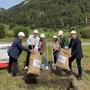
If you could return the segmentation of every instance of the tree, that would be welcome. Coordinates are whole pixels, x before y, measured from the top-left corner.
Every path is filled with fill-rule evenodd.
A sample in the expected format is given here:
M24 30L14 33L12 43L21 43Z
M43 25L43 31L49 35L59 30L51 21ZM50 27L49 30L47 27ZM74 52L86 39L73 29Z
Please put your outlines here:
M5 26L2 24L0 24L0 38L6 37L5 36Z
M67 25L72 26L80 25L85 24L85 18L86 16L90 16L90 0L28 0L28 3L24 4L23 3L19 5L9 9L9 10L6 11L1 14L0 15L0 21L4 23L8 23L6 24L12 23L26 26L30 26L29 25L33 27L34 28L41 28L39 27L48 28L59 28L67 26Z
M13 32L15 37L17 36L19 32L24 32L26 37L30 36L29 35L29 31L28 28L26 28L22 26L18 26L20 25L17 26L13 28Z

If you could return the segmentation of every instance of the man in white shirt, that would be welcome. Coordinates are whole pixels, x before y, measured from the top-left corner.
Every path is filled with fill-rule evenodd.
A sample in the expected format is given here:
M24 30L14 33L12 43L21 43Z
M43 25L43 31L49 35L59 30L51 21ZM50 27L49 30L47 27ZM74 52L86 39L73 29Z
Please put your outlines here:
M33 31L33 35L30 35L28 39L27 40L28 46L29 44L28 48L32 51L38 51L39 47L39 43L40 39L39 37L39 33L37 29L36 29ZM27 53L27 55L25 65L25 69L24 67L25 70L28 69L29 62L29 58L31 53Z

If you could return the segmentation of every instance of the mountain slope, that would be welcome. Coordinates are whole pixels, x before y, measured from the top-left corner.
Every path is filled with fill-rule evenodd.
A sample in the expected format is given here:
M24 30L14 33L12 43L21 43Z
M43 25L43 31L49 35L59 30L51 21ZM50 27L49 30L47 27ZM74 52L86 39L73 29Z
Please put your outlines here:
M5 11L5 9L4 8L0 8L0 12Z
M85 18L86 16L90 16L90 0L25 0L25 1L18 5L13 7L6 11L1 15L0 16L0 21L6 23L10 23L26 25L30 25L36 27L60 27L76 25L80 25L85 23Z

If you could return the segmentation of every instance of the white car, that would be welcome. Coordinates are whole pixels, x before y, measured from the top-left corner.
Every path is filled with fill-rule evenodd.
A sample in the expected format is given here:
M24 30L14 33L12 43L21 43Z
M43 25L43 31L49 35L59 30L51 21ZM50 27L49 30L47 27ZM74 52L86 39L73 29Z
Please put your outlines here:
M9 57L7 51L11 45L12 44L0 44L0 69L5 68L7 68L9 63Z

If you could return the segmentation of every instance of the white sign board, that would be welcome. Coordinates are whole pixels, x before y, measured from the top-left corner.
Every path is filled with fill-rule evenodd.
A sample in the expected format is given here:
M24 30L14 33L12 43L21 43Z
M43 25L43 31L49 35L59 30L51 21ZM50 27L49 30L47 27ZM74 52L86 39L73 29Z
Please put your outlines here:
M11 45L12 44L0 44L0 62L4 61L8 61L9 59L9 57L7 51Z
M65 63L67 59L67 57L60 55L58 57L58 61L64 64L65 64Z
M41 64L41 61L36 59L34 59L33 66L40 68Z

